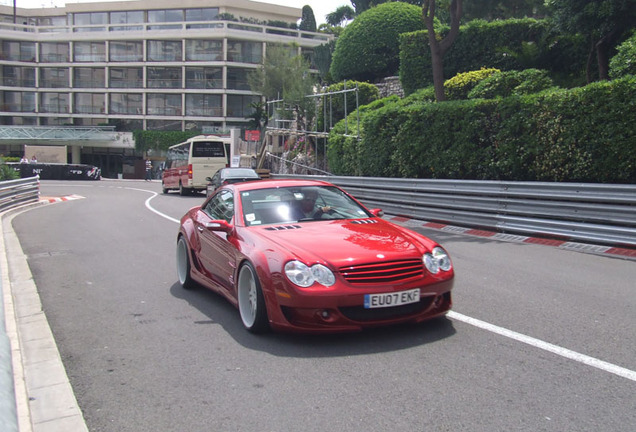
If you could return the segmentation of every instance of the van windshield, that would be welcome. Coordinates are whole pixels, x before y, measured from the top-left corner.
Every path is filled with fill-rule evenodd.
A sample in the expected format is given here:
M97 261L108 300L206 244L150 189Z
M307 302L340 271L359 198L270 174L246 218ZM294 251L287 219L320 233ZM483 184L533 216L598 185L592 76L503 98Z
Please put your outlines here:
M194 141L192 144L192 157L225 157L225 151L223 142L219 141Z

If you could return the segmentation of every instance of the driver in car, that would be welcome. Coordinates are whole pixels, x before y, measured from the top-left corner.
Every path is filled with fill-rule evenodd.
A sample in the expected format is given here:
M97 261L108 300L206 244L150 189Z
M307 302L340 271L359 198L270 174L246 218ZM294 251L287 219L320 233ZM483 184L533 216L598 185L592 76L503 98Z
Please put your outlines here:
M331 207L327 206L318 206L317 203L318 195L318 191L314 189L307 189L302 192L304 192L303 197L300 201L300 207L297 215L299 220L306 219L320 219L322 215L331 211Z

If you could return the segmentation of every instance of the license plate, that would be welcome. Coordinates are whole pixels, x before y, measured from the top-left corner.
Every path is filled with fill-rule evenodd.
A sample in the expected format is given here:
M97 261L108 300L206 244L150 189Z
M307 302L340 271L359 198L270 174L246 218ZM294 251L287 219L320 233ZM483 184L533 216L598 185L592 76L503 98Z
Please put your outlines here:
M398 306L418 302L420 299L420 288L410 290L391 293L371 294L366 294L364 297L364 308L378 308Z

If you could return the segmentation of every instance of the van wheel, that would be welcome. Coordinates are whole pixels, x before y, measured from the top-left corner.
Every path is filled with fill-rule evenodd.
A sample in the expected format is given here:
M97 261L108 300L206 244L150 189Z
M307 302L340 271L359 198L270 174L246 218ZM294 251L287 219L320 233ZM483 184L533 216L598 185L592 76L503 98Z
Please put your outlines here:
M169 192L169 191L166 187L164 183L162 181L162 193L164 194L168 194Z
M182 183L180 181L179 186L179 194L182 196L184 196L188 195L188 191L187 189L183 187Z

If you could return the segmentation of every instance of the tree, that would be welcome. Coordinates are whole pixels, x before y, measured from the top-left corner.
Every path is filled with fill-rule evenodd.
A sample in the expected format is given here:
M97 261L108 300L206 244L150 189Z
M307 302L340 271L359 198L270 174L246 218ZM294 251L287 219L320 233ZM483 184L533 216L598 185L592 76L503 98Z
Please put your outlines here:
M389 2L374 7L359 15L349 24L344 29L337 41L331 64L330 72L334 80L351 79L362 81L374 81L396 74L399 68L399 35L404 32L423 30L424 28L419 7L400 2Z
M313 10L309 5L305 5L302 9L302 16L301 21L299 26L299 30L302 30L312 32L316 32L317 27L316 22L315 16Z
M444 86L443 63L443 57L446 52L452 45L459 34L460 20L462 12L462 0L452 0L449 7L451 26L449 33L440 41L437 37L434 25L436 4L436 0L424 0L422 7L422 15L427 27L429 43L431 54L435 95L437 101L445 101Z
M606 80L609 76L609 60L611 51L628 33L633 28L636 21L636 0L545 0L553 14L553 18L556 25L561 31L572 34L583 34L588 40L590 46L586 71L588 83L592 81L591 67L594 57L596 57L599 79Z
M267 46L266 55L262 66L247 77L251 90L262 95L269 100L282 100L284 105L290 107L298 115L298 127L306 129L309 125L305 124L309 119L313 118L314 102L305 96L312 94L316 79L310 72L310 67L308 63L302 56L297 54L298 47L294 45L283 45L276 44Z
M334 11L325 16L328 25L335 26L341 26L343 22L351 20L355 18L355 11L351 7L347 6L340 6Z

